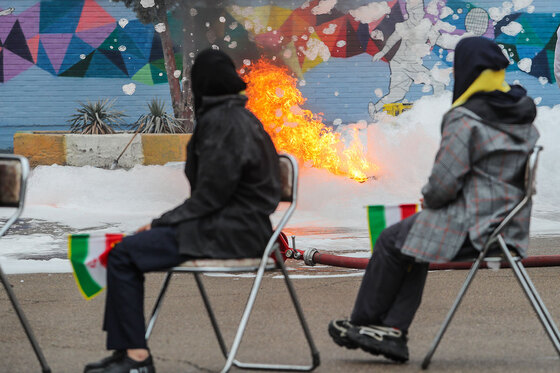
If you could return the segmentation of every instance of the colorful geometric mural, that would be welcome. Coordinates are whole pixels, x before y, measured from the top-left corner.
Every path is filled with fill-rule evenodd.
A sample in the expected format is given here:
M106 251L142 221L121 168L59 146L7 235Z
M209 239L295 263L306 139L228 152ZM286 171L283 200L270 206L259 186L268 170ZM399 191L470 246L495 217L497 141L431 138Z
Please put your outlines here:
M159 36L152 25L144 25L135 19L121 24L95 0L54 0L38 3L17 15L2 16L0 24L0 82L6 82L34 65L54 75L63 77L128 78L149 85L167 82ZM383 5L378 18L364 16L351 11L344 13L334 7L328 12L316 12L321 0L314 0L294 9L271 5L252 7L230 6L220 18L223 25L215 43L230 52L241 61L255 56L247 55L247 43L258 49L257 55L277 56L301 78L309 70L331 58L346 58L365 53L374 56L382 50L397 25L410 24L407 0L393 0L376 3ZM556 28L549 22L539 22L540 14L518 13L511 14L493 25L486 11L467 2L454 0L424 1L422 20L429 21L432 27L439 27L439 33L459 36L468 32L493 38L505 47L514 62L509 69L519 69L517 62L529 58L520 69L536 77L544 77L553 83L552 60ZM182 25L178 15L170 14L170 27L179 51ZM512 36L502 30L514 21L525 31ZM205 33L205 10L201 8L196 26L201 35ZM383 60L390 62L400 45L383 54ZM444 46L432 45L436 52L442 49L441 56L444 63L449 49ZM182 59L177 57L178 69L182 64ZM466 9L471 11L454 12L458 9ZM530 63L533 69L525 68Z
M128 21L124 28L94 0L84 0L74 1L56 0L48 2L40 2L18 15L9 15L1 18L0 27L0 81L5 82L34 65L54 75L63 77L108 78L131 78L147 84L164 83L166 79L161 79L161 66L151 64L163 59L159 37L151 25L143 25L137 20Z
M554 63L554 50L557 38L556 35L556 30L558 26L548 22L542 22L536 14L518 13L510 15L496 24L495 29L496 34L495 41L505 47L511 59L517 64L524 59L531 59L530 68L526 72L531 75L538 78L545 77L551 82L555 82L553 65ZM513 35L510 35L502 30L507 30L506 27L514 22L519 25L523 31Z
M280 65L286 65L298 79L298 87L306 99L305 108L323 115L325 122L337 126L375 118L386 102L411 103L424 96L450 89L453 83L452 66L454 44L464 35L483 35L498 42L510 59L507 80L522 84L539 105L551 106L560 103L560 94L552 72L553 51L560 18L560 5L557 1L541 0L494 1L490 0L285 0L230 0L226 8L208 8L205 2L195 2L202 7L188 10L193 19L195 51L214 45L227 52L241 69L263 56ZM153 24L145 25L138 21L136 15L121 2L106 0L0 0L0 149L7 148L15 131L40 129L65 130L68 116L73 114L79 102L106 98L117 99L117 108L127 113L130 124L147 110L146 103L155 97L165 100L170 108L170 98L160 37ZM183 58L181 47L185 28L182 11L178 8L167 14L176 56L177 74L181 74Z

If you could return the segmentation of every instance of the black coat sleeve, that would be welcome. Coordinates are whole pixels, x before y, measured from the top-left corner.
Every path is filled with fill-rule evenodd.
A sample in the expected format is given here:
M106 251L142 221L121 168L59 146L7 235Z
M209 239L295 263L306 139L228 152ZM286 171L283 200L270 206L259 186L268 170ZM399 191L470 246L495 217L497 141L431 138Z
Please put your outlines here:
M152 226L173 225L189 220L203 217L213 213L223 208L234 193L240 180L245 161L244 157L245 139L239 128L235 126L235 120L227 120L221 116L212 116L199 125L195 150L198 161L196 179L196 187L191 192L191 196L184 203L165 213L160 218L152 220Z

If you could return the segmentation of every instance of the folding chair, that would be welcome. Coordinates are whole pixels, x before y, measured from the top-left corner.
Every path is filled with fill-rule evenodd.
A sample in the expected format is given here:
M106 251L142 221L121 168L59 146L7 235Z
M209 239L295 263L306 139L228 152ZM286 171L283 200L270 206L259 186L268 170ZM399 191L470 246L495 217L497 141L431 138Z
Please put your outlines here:
M26 188L26 183L29 172L29 164L26 158L22 156L6 154L0 155L0 207L5 208L14 208L16 209L0 229L0 239L17 220L23 211ZM40 363L43 372L51 372L49 367L21 307L20 306L8 280L0 265L0 279L5 288L9 298L36 355Z
M509 264L524 292L535 311L559 356L560 354L560 334L551 316L533 284L521 261L523 259L514 252L512 253L508 247L502 235L503 231L516 215L531 201L532 197L536 192L535 186L536 178L536 170L540 151L544 148L540 146L535 146L527 161L525 175L525 196L511 211L491 234L479 256L475 260L457 297L454 302L422 363L422 368L427 369L430 363L432 357L474 277L483 260L489 262L504 261ZM494 257L487 256L491 248L493 251L496 246L500 252L500 256Z
M283 371L313 371L320 363L319 353L314 343L295 291L290 279L276 241L282 230L295 210L297 199L298 171L297 163L291 155L279 155L282 183L282 197L280 201L290 203L268 242L261 258L235 259L204 259L187 261L168 271L153 309L152 316L148 323L145 337L148 341L162 304L163 299L173 274L178 273L192 273L194 276L222 352L227 361L221 372L227 372L233 365L242 369L249 369ZM290 296L311 352L311 365L296 365L253 363L244 363L235 359L265 272L277 269L281 270ZM225 272L257 272L233 342L229 351L226 346L206 292L202 282L201 274L208 273L222 273ZM270 257L273 252L275 256L275 260Z

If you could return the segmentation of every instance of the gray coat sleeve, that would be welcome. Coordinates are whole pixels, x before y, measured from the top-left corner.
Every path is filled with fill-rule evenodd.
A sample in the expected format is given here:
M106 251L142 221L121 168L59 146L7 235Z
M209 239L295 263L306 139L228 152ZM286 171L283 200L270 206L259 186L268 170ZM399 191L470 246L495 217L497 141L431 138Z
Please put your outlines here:
M468 119L464 116L451 112L444 118L441 143L427 184L422 189L425 208L436 209L441 208L457 198L459 192L463 186L463 179L465 174L469 172L471 166L470 157L471 127Z

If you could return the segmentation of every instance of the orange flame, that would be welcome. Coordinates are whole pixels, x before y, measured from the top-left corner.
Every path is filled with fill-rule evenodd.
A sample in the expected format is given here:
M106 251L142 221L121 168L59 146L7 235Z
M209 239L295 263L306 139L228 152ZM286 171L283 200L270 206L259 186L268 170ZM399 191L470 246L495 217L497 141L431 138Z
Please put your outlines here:
M247 85L246 94L248 98L247 108L253 112L260 120L271 137L278 150L292 154L302 161L308 163L317 168L323 168L336 175L345 176L360 182L366 181L371 174L377 171L378 167L366 159L363 146L358 138L358 131L354 129L352 142L347 147L340 135L322 123L322 119L310 111L300 108L306 100L297 88L297 79L289 75L287 68L276 66L265 60L261 59L252 65L244 75Z

